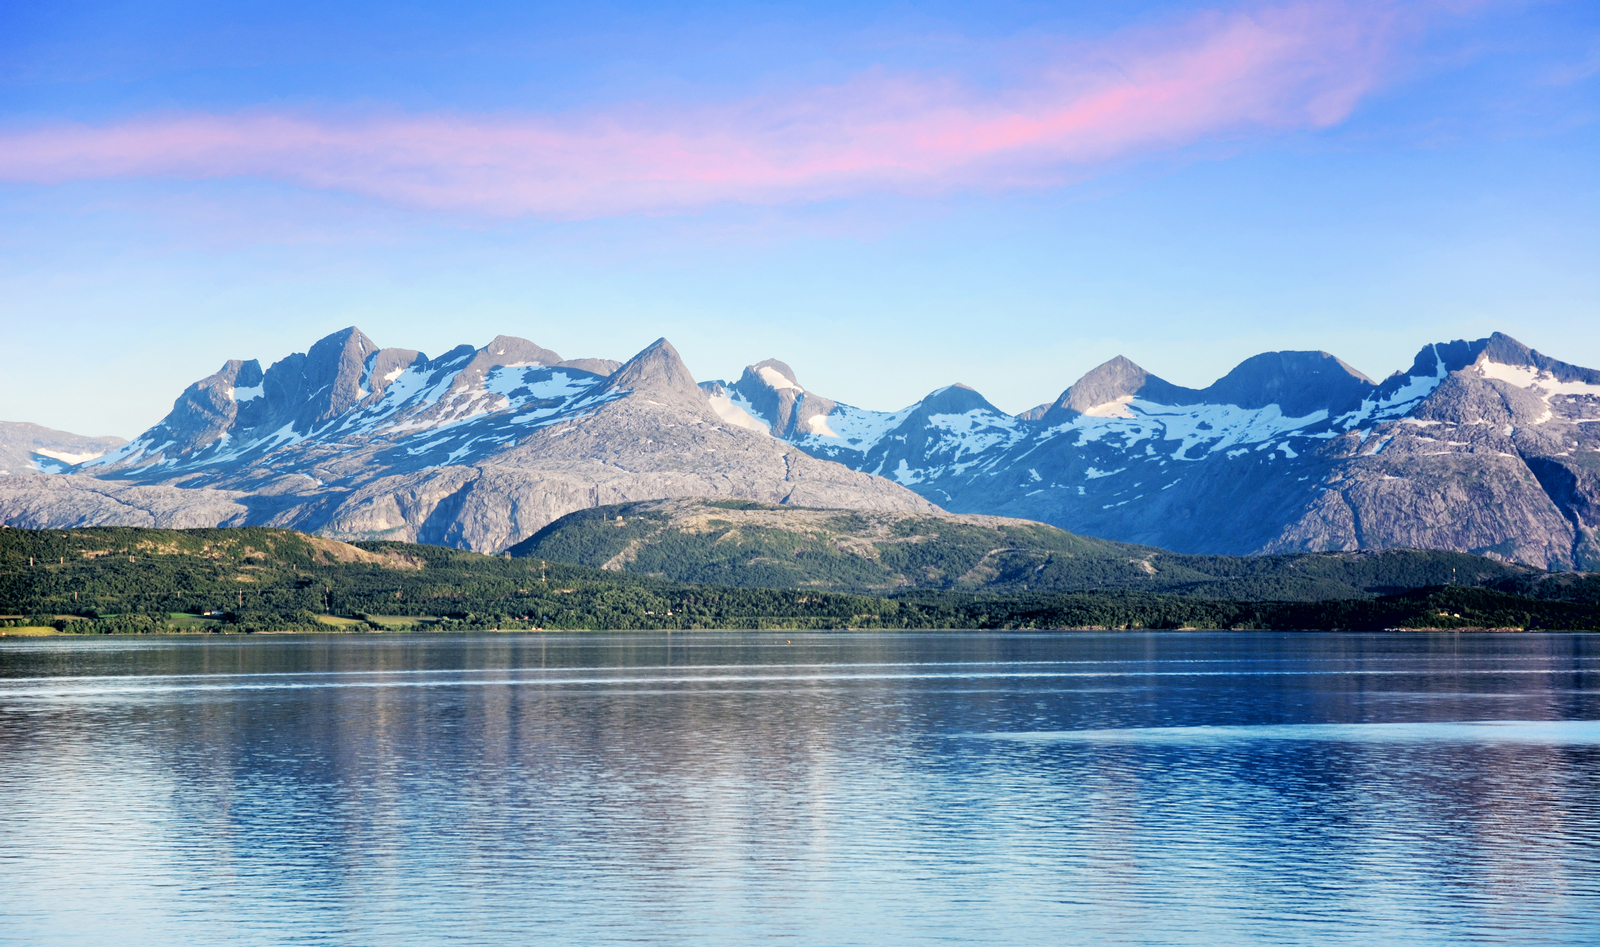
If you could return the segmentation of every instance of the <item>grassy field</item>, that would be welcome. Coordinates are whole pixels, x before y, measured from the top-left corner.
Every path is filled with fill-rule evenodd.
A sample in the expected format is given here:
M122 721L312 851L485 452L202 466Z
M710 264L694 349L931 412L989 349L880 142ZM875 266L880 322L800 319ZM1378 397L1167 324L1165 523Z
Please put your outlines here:
M396 615L366 614L366 619L369 623L380 626L386 631L416 631L427 630L438 625L442 619L438 616L418 616Z

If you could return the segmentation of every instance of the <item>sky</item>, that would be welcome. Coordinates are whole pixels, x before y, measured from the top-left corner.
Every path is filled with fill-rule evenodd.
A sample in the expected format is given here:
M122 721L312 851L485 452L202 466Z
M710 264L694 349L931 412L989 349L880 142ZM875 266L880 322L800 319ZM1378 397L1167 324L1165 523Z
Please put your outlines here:
M382 344L439 353L508 333L574 357L626 358L665 335L700 380L732 377L766 357L788 362L808 389L849 404L892 411L947 383L964 382L1012 413L1052 399L1086 371L1120 353L1174 383L1202 387L1258 351L1329 350L1377 380L1405 367L1424 344L1502 331L1565 361L1600 368L1600 3L1493 0L1053 3L512 3L99 2L0 5L0 420L130 438L161 419L183 388L237 357L273 362L351 324Z

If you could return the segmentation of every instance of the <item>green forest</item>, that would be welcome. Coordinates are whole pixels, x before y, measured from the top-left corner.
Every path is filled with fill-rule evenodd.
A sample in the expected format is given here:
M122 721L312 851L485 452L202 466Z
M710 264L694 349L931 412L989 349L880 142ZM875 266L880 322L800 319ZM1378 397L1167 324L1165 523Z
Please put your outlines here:
M0 527L0 626L45 627L80 634L206 632L594 629L1235 628L1329 629L1452 628L1600 629L1600 576L1549 576L1524 572L1478 585L1432 585L1391 593L1315 601L1229 598L1126 589L1018 594L916 589L893 596L776 588L748 588L675 582L528 557L490 556L441 547L388 542L346 544L284 530L253 528L176 530L108 528L38 531Z
M1476 585L1537 574L1538 570L1456 552L1404 550L1351 553L1309 553L1245 557L1189 555L1077 535L1045 524L985 517L799 509L739 500L675 500L604 506L568 514L509 550L512 555L581 564L684 583L763 588L811 589L877 595L924 591L964 591L1016 595L1121 590L1229 600L1319 601L1397 593L1434 585Z

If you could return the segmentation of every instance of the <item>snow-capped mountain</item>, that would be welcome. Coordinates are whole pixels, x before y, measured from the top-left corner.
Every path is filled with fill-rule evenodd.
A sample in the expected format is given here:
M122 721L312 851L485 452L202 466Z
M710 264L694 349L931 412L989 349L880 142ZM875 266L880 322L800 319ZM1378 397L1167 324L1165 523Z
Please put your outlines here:
M722 422L667 340L659 340L625 364L593 359L567 360L526 340L502 336L482 348L463 346L434 359L410 349L382 349L351 327L263 370L256 361L234 361L182 392L168 417L122 448L72 468L71 476L0 478L0 521L21 526L124 525L279 525L346 539L391 538L500 551L571 511L609 503L680 497L730 497L813 506L891 510L929 510L931 503L889 481L811 457L780 440Z
M944 387L897 413L857 408L806 392L787 365L772 360L749 367L737 382L704 384L719 412L822 457L893 479L953 512L994 514L1041 520L1072 531L1194 553L1240 554L1253 552L1408 547L1458 549L1536 564L1600 568L1600 373L1555 361L1497 333L1486 340L1428 345L1409 368L1377 384L1326 352L1279 352L1254 356L1202 391L1172 385L1120 356L1088 373L1053 402L1012 417L964 386Z
M1376 383L1325 352L1277 352L1251 357L1204 390L1176 386L1119 357L1087 373L1053 401L1011 416L963 385L943 387L898 412L873 411L807 392L789 366L773 359L750 366L737 381L698 384L665 339L626 362L566 359L531 342L507 336L432 358L411 349L380 348L352 327L263 369L256 361L232 361L182 392L168 416L132 442L95 458L52 447L0 480L0 522L30 526L255 524L290 526L342 538L397 538L501 551L566 513L603 504L684 497L736 497L821 507L897 510L932 508L1041 520L1075 532L1197 554L1401 548L1455 549L1543 566L1600 566L1600 373L1548 358L1503 335L1426 346L1409 369Z
M291 355L263 371L257 361L230 361L218 372L188 387L165 420L123 447L79 467L79 472L158 481L183 476L185 486L240 485L313 470L357 444L377 452L373 460L384 468L437 466L479 459L537 429L585 415L603 403L625 396L627 389L606 381L622 363L593 359L569 360L526 340L501 335L481 349L463 345L434 360L411 349L378 348L354 327L320 340L307 353Z

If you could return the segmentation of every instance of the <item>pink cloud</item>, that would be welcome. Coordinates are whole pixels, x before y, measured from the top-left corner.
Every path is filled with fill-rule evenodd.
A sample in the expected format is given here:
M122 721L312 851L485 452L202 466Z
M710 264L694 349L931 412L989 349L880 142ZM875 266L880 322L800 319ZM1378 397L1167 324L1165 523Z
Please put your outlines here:
M0 133L0 181L48 183L88 179L159 177L201 179L246 176L358 194L398 205L514 216L569 218L678 211L726 202L767 204L884 192L937 193L960 189L1048 186L1107 163L1211 140L1323 127L1339 122L1378 84L1397 26L1393 7L1383 3L1305 2L1235 13L1206 14L1175 28L1064 48L1050 69L1025 86L983 96L949 81L875 75L794 95L652 113L624 109L583 115L401 115L337 121L313 116L254 112L138 118L104 126L60 125Z

